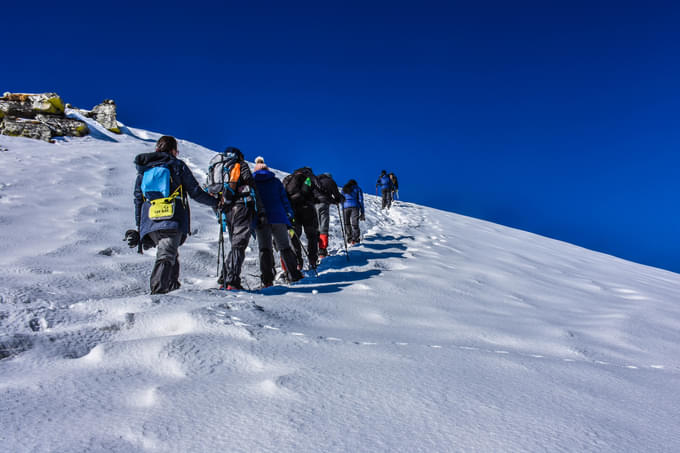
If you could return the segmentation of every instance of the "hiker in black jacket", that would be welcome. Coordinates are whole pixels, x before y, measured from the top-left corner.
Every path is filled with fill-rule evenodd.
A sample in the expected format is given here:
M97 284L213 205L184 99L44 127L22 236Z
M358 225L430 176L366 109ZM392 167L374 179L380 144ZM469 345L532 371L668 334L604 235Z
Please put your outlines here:
M297 257L298 269L303 270L303 254L301 236L303 229L307 240L307 254L310 268L316 269L318 260L318 245L319 237L317 213L314 207L320 192L318 180L309 167L302 167L284 178L283 183L291 203L295 216L295 221L293 225L294 234L292 241Z
M319 256L322 258L328 255L327 249L329 242L330 205L333 204L343 203L345 199L343 195L339 192L337 184L332 178L331 173L324 173L318 176L319 190L315 206L317 212L319 225Z
M179 246L184 242L190 231L190 216L187 195L198 202L216 208L219 200L204 192L185 163L177 158L179 152L176 139L170 136L162 136L156 144L156 152L140 154L136 156L135 161L138 173L134 187L135 218L138 230L127 230L126 235L129 247L136 247L143 243L145 247L157 246L156 259L150 280L151 294L161 294L180 288L179 275L180 267L178 255ZM146 172L155 168L162 171L165 167L169 172L169 194L154 196L148 186L149 174L144 182ZM170 217L166 216L155 220L150 217L155 215L151 211L152 204L150 198L172 198L173 211Z
M395 174L391 172L388 175L392 184L392 200L398 200L399 198L399 189L398 180Z

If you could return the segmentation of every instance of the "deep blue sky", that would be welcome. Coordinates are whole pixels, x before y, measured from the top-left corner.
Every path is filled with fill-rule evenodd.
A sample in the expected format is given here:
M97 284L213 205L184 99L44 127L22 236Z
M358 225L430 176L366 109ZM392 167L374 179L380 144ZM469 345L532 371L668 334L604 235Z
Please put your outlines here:
M120 121L132 126L167 133L219 150L230 144L241 148L249 159L262 154L271 166L289 171L306 164L318 172L331 171L341 185L352 176L371 194L381 168L398 174L403 199L520 228L643 263L680 272L679 166L680 162L680 5L676 2L425 2L167 2L149 7L143 3L13 2L3 5L3 56L0 90L19 92L56 91L70 103L87 109L108 97L117 100Z

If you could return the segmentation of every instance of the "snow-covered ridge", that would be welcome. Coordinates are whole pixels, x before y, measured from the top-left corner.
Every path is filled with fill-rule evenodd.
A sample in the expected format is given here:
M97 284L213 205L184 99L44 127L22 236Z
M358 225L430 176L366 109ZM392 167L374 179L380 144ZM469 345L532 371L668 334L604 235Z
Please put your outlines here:
M275 287L263 293L229 293L214 291L218 226L209 208L192 203L192 235L180 251L183 289L165 296L148 296L148 277L154 260L152 250L140 256L122 242L123 231L134 226L132 192L135 174L134 155L152 150L159 134L122 126L123 135L112 134L86 119L95 136L48 143L0 136L0 187L0 440L4 450L14 452L271 451L679 451L680 317L680 276L489 222L401 202L388 213L380 212L378 199L368 194L364 242L345 258L336 211L332 210L330 256L321 263L318 279L310 276L297 285ZM180 156L201 181L213 151L180 140ZM257 285L257 246L252 242L243 273L249 285Z

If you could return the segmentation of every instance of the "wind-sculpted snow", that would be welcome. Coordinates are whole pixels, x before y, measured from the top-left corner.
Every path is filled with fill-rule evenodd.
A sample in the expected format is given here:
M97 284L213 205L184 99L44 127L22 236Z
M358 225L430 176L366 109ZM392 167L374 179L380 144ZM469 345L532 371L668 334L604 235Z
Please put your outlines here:
M180 250L182 289L164 296L148 296L148 282L155 251L140 255L124 246L123 231L134 226L132 195L135 171L132 161L137 153L151 151L159 134L125 127L115 141L86 138L49 144L17 138L0 137L0 189L0 446L7 452L155 452L484 451L679 451L680 337L680 276L495 224L398 201L390 212L380 211L379 200L369 195L363 241L345 256L336 210L332 209L330 256L320 264L318 278L311 275L295 285L278 285L261 291L227 292L216 290L217 224L210 209L192 203L192 235ZM200 179L213 152L180 140L180 155ZM248 288L259 287L256 244L251 244L243 273ZM245 149L249 157L268 152Z

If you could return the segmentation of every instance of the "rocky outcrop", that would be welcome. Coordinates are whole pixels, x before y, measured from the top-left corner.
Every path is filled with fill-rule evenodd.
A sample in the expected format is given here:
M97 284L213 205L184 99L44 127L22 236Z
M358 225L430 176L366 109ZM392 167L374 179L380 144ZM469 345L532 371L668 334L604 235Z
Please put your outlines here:
M5 117L0 124L0 133L4 135L13 136L19 136L47 141L51 141L52 137L53 137L52 132L48 126L36 120L29 119Z
M86 123L78 120L69 118L52 116L53 115L37 115L36 119L50 128L56 136L70 136L81 137L89 134L89 129Z
M0 134L14 136L20 136L48 141L52 141L53 137L68 136L81 137L90 133L85 122L65 117L65 105L60 97L55 93L27 94L5 93L0 100Z
M34 118L38 114L47 114L64 115L64 105L60 97L55 93L27 94L21 94L5 93L0 100L0 110L4 116L10 116L22 118Z
M91 112L91 117L108 130L112 132L120 134L121 132L118 126L116 115L116 105L113 100L107 99L100 104L94 107Z
M121 134L116 117L116 103L112 100L108 99L97 105L91 110L80 109L72 106L66 103L66 107L75 110L82 115L88 118L92 118L109 131L114 133Z
M33 119L6 117L0 122L0 133L4 135L15 136L19 136L47 141L51 141L53 137L66 136L82 137L90 133L86 123L77 120L51 115L39 114Z

